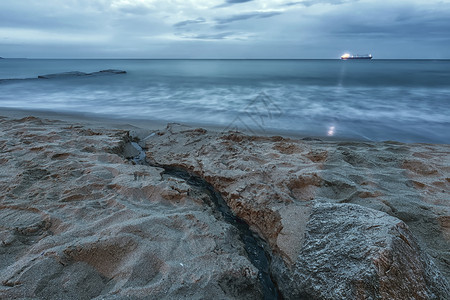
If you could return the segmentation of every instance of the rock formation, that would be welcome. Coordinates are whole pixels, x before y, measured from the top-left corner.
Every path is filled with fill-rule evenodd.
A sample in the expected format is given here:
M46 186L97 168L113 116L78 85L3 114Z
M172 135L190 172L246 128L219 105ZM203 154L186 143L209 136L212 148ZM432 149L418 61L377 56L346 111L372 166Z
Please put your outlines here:
M120 146L128 133L118 130L94 130L81 126L32 118L17 120L0 119L0 164L0 256L0 298L89 299L97 297L165 298L169 299L217 297L223 299L239 298L260 299L262 294L257 270L249 261L235 228L219 218L203 203L203 194L191 195L187 184L182 180L161 177L162 169L132 164L123 158Z
M273 273L285 298L291 299L443 299L448 294L449 286L434 264L417 243L405 223L384 213L352 204L314 203L306 229L306 235L294 264L286 264L278 260L273 263Z
M421 144L340 142L249 136L234 132L213 132L171 124L164 130L139 136L139 144L144 148L149 165L140 165L128 160L142 154L129 144L131 138L126 131L46 120L31 117L17 120L0 117L0 256L0 298L90 299L115 298L180 298L260 299L269 294L238 227L234 225L210 203L211 193L219 193L229 208L267 243L262 242L268 254L272 278L284 299L445 299L449 294L450 216L448 167L450 146ZM211 184L211 189L201 188L189 178L168 173L169 168L178 168Z
M108 69L106 70L102 70L97 72L87 73L84 72L74 71L58 73L43 75L39 75L38 77L32 78L20 78L4 79L0 79L0 83L14 82L19 81L27 80L27 81L31 80L46 79L67 79L81 77L93 77L113 75L125 74L128 72L121 70Z
M41 75L38 76L39 79L58 79L74 77L87 76L100 76L109 75L126 74L126 71L120 70L109 69L107 70L103 70L96 72L88 73L76 71L57 73L53 74Z
M448 225L445 221L450 214L448 194L448 160L450 147L446 145L408 145L392 142L378 143L303 141L277 137L255 137L233 132L209 133L204 130L194 130L178 125L172 125L145 141L148 160L161 164L182 167L202 176L223 194L224 198L235 213L244 220L269 243L274 252L274 275L284 296L294 299L303 295L307 299L335 299L336 294L346 298L388 299L394 296L398 299L440 299L448 295L449 255ZM426 253L435 258L434 263Z

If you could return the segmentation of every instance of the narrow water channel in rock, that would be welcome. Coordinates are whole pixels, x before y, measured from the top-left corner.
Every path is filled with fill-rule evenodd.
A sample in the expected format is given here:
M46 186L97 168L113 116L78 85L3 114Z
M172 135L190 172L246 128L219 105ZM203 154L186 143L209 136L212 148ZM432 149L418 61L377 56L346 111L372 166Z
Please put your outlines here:
M248 224L234 214L224 200L219 192L214 189L212 185L202 178L194 174L183 168L157 164L157 163L150 164L145 158L145 151L136 143L131 141L131 145L140 152L132 160L137 164L159 167L164 169L163 175L171 176L185 180L191 187L202 192L207 195L210 201L207 205L212 206L215 210L219 212L225 221L235 227L238 231L250 261L259 271L258 277L262 287L264 295L264 299L283 299L277 288L270 274L270 256L268 252L264 247L265 243L257 234L251 231Z

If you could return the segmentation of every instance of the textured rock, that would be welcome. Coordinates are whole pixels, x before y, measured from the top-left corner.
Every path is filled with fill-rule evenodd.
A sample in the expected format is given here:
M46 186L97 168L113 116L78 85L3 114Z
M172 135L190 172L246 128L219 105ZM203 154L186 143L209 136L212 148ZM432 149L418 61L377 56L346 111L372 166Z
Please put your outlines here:
M115 153L122 152L126 132L117 130L93 129L57 121L49 121L31 117L18 120L0 119L0 190L0 299L25 298L58 299L125 298L209 298L212 294L222 299L240 298L261 299L261 292L256 269L249 261L235 228L215 216L202 199L204 195L191 193L191 188L183 180L161 177L161 169L131 164Z
M237 215L243 219L268 242L275 255L281 257L278 262L284 264L287 270L295 267L304 248L305 235L311 224L306 225L317 202L326 202L341 205L351 203L384 212L392 216L389 223L381 224L385 233L400 223L408 242L414 246L412 261L397 261L399 265L418 271L401 275L413 277L403 280L406 286L398 287L402 291L408 290L410 297L432 295L443 298L448 292L447 280L441 274L450 275L449 257L448 222L450 211L448 170L450 147L446 145L409 145L391 142L380 143L340 142L295 140L279 137L253 137L234 132L215 133L173 124L146 141L147 159L161 164L180 166L203 177L219 190L228 204ZM385 252L398 258L405 252L403 247L394 246L388 239L397 240L387 234L385 246L379 248L379 253ZM356 254L361 265L373 265L373 258L366 252ZM383 286L394 286L398 278L385 277ZM364 236L363 231L358 235L351 236L358 243L371 239ZM375 298L387 292L379 287L376 291L367 291ZM429 183L424 189L417 189L413 181ZM335 268L329 278L339 279L339 270ZM286 285L283 292L290 296L293 287ZM358 229L350 220L347 224L349 231ZM360 227L379 226L370 220ZM323 222L335 222L336 215L326 214L330 219ZM410 164L410 160L418 160L424 165ZM324 299L333 293L339 290L329 290L329 294L323 294ZM432 256L438 268L429 259L426 252ZM329 236L338 235L339 231L330 231ZM373 285L381 284L380 280L374 278ZM409 229L418 240L418 245L410 234ZM356 279L358 274L353 274L348 280ZM439 288L431 282L443 283ZM309 294L308 289L303 289L301 293ZM311 264L315 258L311 256Z
M288 267L279 260L273 263L274 271L279 287L284 293L284 297L290 299L443 299L450 291L448 284L429 257L422 251L408 229L406 224L395 218L381 212L351 204L315 203L313 207L302 247L294 264Z
M179 298L261 299L263 290L259 283L257 270L248 259L236 228L227 223L204 200L208 196L185 180L164 175L161 168L133 164L123 158L136 155L136 150L126 146L127 132L28 117L17 121L0 117L0 256L0 298L88 299L93 298ZM447 299L449 288L445 276L449 274L449 220L448 181L449 145L409 145L391 142L381 143L334 142L311 140L296 140L279 137L253 137L233 132L220 133L170 124L167 129L148 134L140 144L146 147L147 160L164 165L179 166L204 178L220 193L232 210L266 240L272 252L272 274L286 299Z

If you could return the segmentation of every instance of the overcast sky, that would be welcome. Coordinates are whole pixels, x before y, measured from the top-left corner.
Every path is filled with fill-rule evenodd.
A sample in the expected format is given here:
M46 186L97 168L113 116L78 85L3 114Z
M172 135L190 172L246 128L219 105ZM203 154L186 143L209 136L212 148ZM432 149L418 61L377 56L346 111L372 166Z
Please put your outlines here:
M450 0L395 0L389 1L369 0L164 0L0 0L0 57L54 58L337 58L345 52L360 54L372 53L375 58L450 58Z

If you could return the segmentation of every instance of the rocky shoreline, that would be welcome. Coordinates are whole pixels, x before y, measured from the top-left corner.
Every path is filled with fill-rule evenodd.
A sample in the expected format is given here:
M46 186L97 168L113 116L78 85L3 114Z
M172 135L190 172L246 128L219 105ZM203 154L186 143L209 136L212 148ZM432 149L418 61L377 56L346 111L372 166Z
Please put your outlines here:
M450 293L450 252L449 145L345 142L248 136L243 133L211 131L173 124L152 133L109 128L31 117L17 119L2 117L0 140L0 187L3 192L0 197L0 298L34 297L50 299L134 298L257 299L278 297L288 299L445 299ZM210 201L211 191L219 194L232 214L242 221L260 238L268 256L268 271L280 295L268 294L260 270L252 259L241 231ZM138 155L129 144L134 141L144 149L148 165L137 164L131 159ZM194 176L196 181L168 172L169 168L182 170L183 175Z

